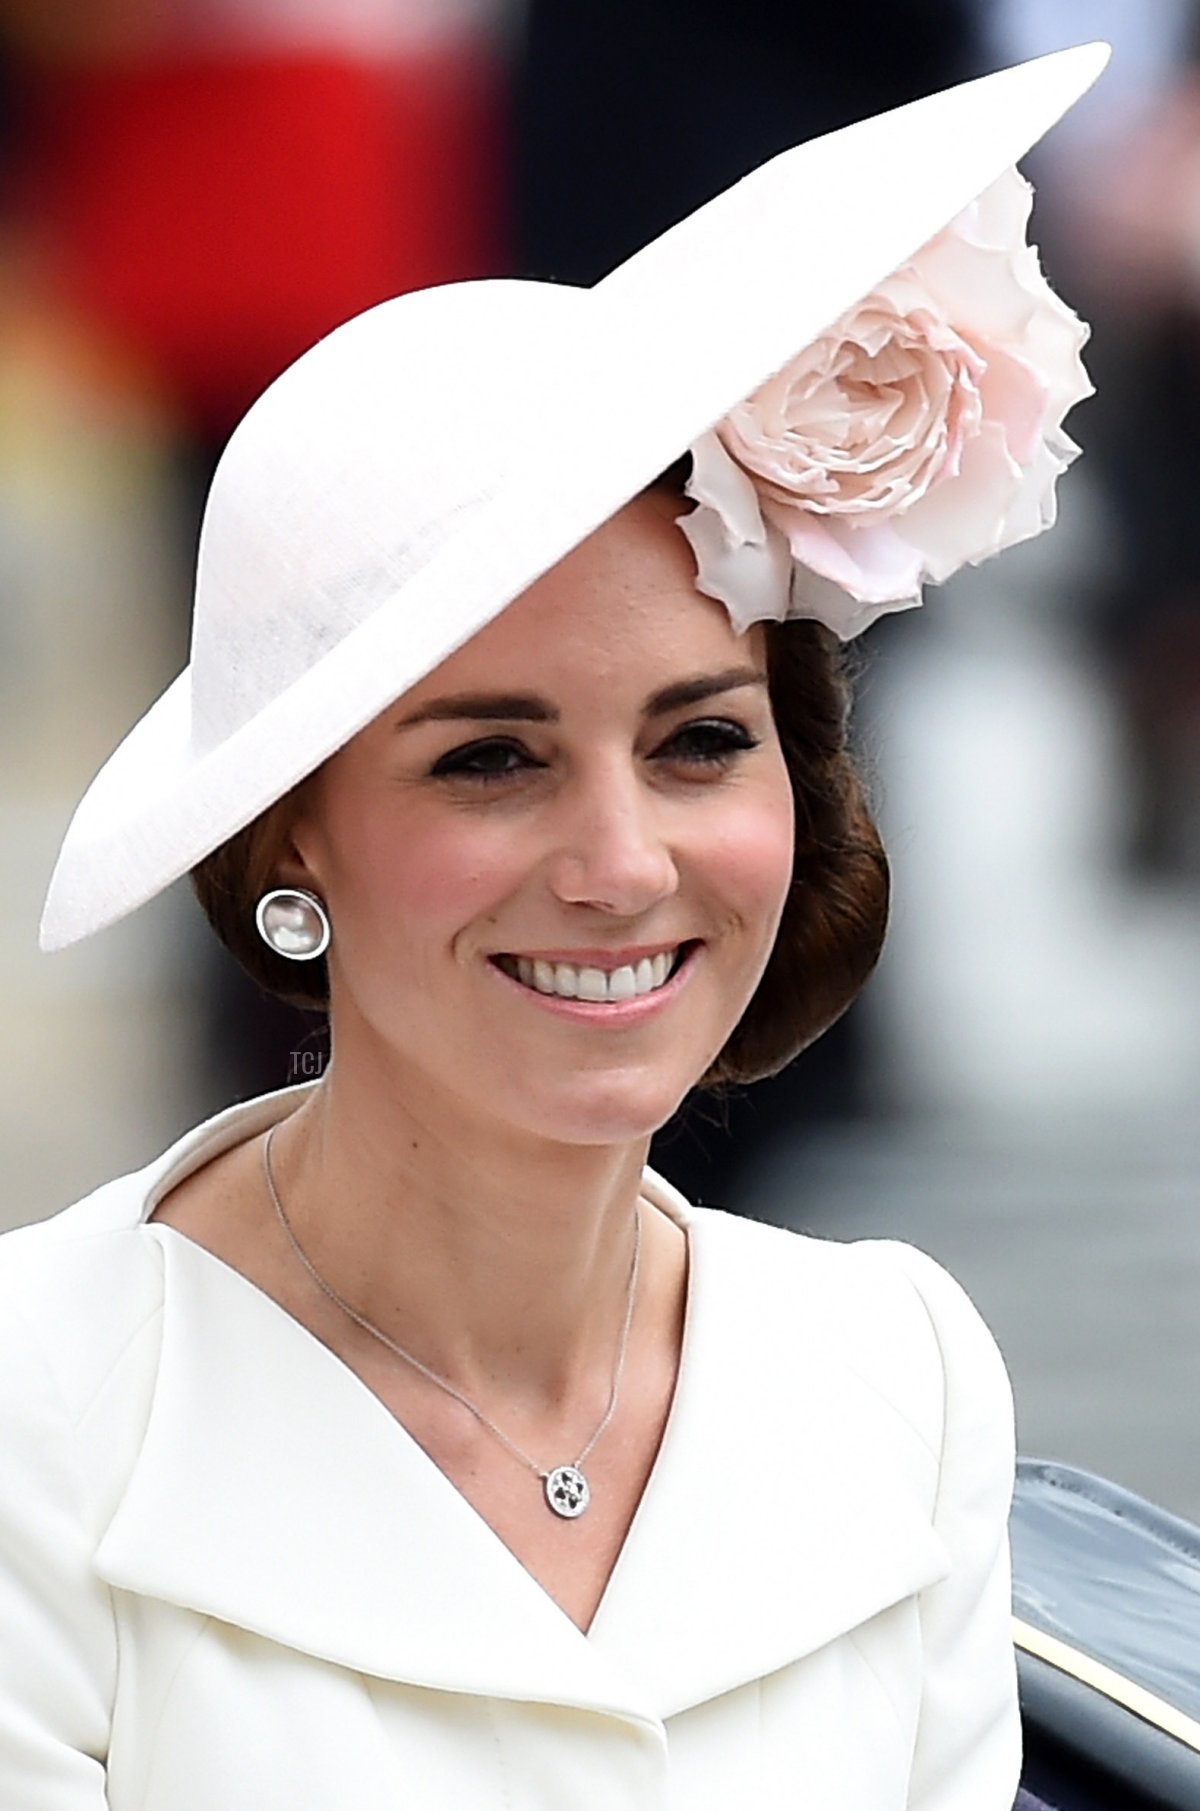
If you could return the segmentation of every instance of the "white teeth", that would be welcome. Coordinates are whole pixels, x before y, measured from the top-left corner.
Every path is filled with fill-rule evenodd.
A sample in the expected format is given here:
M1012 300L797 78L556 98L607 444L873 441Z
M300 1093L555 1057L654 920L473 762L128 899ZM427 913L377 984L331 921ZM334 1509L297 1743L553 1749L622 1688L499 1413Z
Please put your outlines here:
M594 1002L602 1002L608 999L608 977L602 969L591 967L585 967L578 970L577 997Z
M539 991L545 994L551 994L555 993L554 965L541 959L534 961L532 965L533 970L532 985ZM522 973L522 980L526 979Z
M664 985L671 974L678 950L640 959L636 964L623 965L611 971L592 966L579 967L570 963L508 956L498 959L503 967L528 987L545 994L599 1003L624 1001L653 992Z
M607 997L614 1001L632 999L637 991L637 987L635 971L631 966L622 966L608 976Z

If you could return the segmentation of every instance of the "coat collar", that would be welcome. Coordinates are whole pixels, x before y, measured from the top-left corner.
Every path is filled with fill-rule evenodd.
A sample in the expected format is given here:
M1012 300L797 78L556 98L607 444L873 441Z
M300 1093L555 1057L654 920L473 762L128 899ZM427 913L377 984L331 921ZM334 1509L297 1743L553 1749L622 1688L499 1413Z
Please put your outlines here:
M386 1409L341 1361L251 1282L169 1227L149 1224L164 1260L162 1344L145 1440L97 1554L97 1570L112 1585L186 1607L359 1672L434 1688L573 1705L656 1721L793 1661L945 1574L949 1559L930 1522L937 1458L845 1355L846 1296L839 1300L829 1247L688 1205L659 1178L647 1177L652 1199L687 1225L691 1255L687 1323L677 1392L658 1459L590 1633L582 1635ZM223 1114L166 1154L138 1206L142 1214L196 1163L292 1109L296 1089Z

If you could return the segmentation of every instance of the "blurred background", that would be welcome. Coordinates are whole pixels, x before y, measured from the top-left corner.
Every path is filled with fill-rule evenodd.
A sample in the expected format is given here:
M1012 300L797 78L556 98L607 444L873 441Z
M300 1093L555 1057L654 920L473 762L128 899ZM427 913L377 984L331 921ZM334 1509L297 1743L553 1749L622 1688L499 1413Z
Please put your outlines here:
M952 81L1094 36L1115 43L1109 74L1027 166L1040 188L1034 228L1050 278L1095 328L1089 363L1100 393L1069 424L1087 454L1062 483L1060 530L929 596L923 612L879 623L861 654L859 736L896 872L895 922L881 971L846 1021L781 1077L746 1094L695 1101L655 1151L663 1170L696 1198L838 1237L903 1236L935 1253L966 1283L997 1332L1015 1376L1023 1450L1088 1466L1200 1519L1200 1117L1200 6L1187 0L888 0L847 9L717 0L4 0L0 7L0 731L3 1224L38 1218L155 1153L195 1121L237 1099L320 1073L320 1028L262 999L211 939L185 886L82 947L42 957L35 928L56 848L80 793L117 741L186 660L191 569L204 490L223 439L260 387L324 330L382 297L436 280L512 272L586 283L775 150Z

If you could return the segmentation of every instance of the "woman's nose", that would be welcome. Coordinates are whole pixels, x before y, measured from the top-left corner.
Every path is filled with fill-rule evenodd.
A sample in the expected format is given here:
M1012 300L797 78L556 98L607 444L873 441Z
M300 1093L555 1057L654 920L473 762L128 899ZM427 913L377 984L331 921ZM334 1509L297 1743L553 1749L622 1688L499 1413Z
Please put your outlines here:
M577 797L565 810L560 844L551 864L551 887L564 903L592 905L613 914L632 918L642 914L678 890L678 873L662 817L663 807L631 778L619 778L609 774L598 778L583 796Z

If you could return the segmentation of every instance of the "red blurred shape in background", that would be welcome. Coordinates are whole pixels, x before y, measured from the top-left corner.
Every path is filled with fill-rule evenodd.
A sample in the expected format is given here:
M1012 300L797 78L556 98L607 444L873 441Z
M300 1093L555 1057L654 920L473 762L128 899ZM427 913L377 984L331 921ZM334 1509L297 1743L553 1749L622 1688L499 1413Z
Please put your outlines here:
M498 78L486 47L456 34L450 43L378 60L322 50L160 58L52 72L40 91L30 199L64 295L156 365L203 431L222 432L275 374L324 332L359 309L405 289L504 269Z

